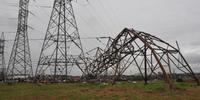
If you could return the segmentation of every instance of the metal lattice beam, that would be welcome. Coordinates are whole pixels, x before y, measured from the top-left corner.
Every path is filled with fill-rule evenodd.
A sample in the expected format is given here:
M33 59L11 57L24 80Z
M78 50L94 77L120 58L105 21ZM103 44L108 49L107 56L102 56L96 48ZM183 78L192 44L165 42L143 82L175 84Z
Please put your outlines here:
M64 75L67 77L68 73L69 75L69 70L67 70L71 67L78 66L82 70L83 70L80 66L79 62L78 62L81 57L83 57L83 51L81 42L75 17L72 5L71 0L55 0L54 3L53 8L50 19L45 38L43 44L38 64L36 71L36 76L41 77L41 76L50 75L54 80L55 81L58 76Z
M20 0L19 3L19 9L18 20L18 24L17 31L13 46L10 58L8 65L7 72L7 77L8 79L21 78L25 78L32 77L33 75L32 65L31 58L29 43L28 36L28 17L29 12L28 10L29 0Z
M5 81L5 78L6 74L5 76L6 72L6 68L4 55L5 43L5 39L4 34L3 32L0 38L0 74L2 75L0 75L3 81Z
M148 82L147 81L152 75L156 75L160 73L162 73L170 87L173 87L172 79L171 75L172 73L172 69L175 69L181 72L186 74L196 80L197 84L199 84L199 80L198 79L195 75L189 64L187 62L179 50L168 43L154 36L144 32L137 31L133 29L129 29L125 28L112 42L110 46L106 48L105 52L100 55L90 63L89 64L89 69L90 67L88 74L93 75L93 77L97 77L102 75L101 74L105 72L106 70L113 69L114 73L115 73L114 76L119 76L123 74L129 67L136 67L134 68L139 70L137 70L141 75L145 81L146 84Z

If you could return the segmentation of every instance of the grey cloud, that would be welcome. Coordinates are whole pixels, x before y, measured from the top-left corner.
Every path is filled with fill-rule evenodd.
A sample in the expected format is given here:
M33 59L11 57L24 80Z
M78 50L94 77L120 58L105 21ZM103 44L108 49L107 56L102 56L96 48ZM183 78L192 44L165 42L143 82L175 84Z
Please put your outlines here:
M79 26L80 34L83 37L92 36L90 37L101 36L109 36L107 35L115 36L125 27L129 27L138 30L147 32L156 36L164 40L173 44L178 40L180 44L181 49L183 53L190 63L200 63L200 54L196 54L196 52L200 52L200 28L199 30L200 22L200 5L200 0L89 0L89 4L85 3L81 4L83 0L79 3L74 2L74 12L75 10L78 26ZM36 30L29 30L29 38L43 38L45 34L46 29L50 15L51 9L36 7L34 6L38 4L42 6L52 6L54 0L36 0L37 4L32 1L30 3L30 9L38 18L31 15L29 17L29 24ZM12 18L16 18L18 12L16 7L9 6L9 4L17 4L18 0L0 0L0 8L7 9L11 10L4 10L0 9L0 31L9 31L16 30L16 26L17 22L14 20L8 20L8 17ZM31 41L32 55L38 55L31 58L38 59L39 54L37 50L41 49L41 43ZM87 41L83 40L85 48L93 48L88 45ZM10 34L5 36L7 37L14 38L15 34ZM7 47L8 51L12 48L8 48ZM92 42L89 41L89 43L94 43ZM92 45L96 46L95 43ZM34 47L38 46L37 49ZM12 43L9 43L10 46Z
M185 54L185 57L189 63L193 65L194 64L200 64L200 54L199 54L196 52L192 53Z
M192 46L200 47L200 40L196 40L192 42L189 44Z

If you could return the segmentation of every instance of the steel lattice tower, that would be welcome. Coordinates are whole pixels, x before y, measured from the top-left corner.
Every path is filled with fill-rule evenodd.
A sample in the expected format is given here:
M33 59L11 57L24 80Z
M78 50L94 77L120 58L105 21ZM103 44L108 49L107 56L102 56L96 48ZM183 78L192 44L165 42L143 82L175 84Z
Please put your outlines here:
M28 36L28 24L27 26L28 20L28 15L29 13L28 8L29 0L20 0L19 2L19 6L18 23L17 31L16 35L10 58L8 65L7 73L7 77L8 79L12 79L16 77L19 78L25 78L33 76L32 64L31 59L29 43Z
M82 56L83 56L83 51L81 42L75 17L72 5L71 0L55 0L54 3L49 23L45 37L43 44L36 71L36 76L43 76L48 75L52 76L50 78L54 80L60 76L65 76L67 79L67 76L69 72L69 67L73 67L77 64L77 60Z
M2 80L5 81L5 73L6 75L5 69L6 71L5 62L4 54L5 44L5 40L4 33L2 33L0 40L0 66L1 72L0 72L2 76Z

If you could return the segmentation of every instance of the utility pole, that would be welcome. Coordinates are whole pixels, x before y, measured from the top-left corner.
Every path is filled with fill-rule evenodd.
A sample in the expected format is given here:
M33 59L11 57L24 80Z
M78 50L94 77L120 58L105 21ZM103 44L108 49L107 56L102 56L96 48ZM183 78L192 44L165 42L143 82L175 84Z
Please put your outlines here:
M28 19L29 9L28 11L29 0L20 0L19 3L19 9L18 20L18 24L17 31L13 46L10 58L8 65L7 74L7 78L9 79L20 78L24 78L25 80L29 77L32 77L33 75L32 64L30 51L28 35Z
M50 19L45 37L40 55L37 68L36 71L36 77L49 75L52 77L50 78L54 80L54 83L58 77L59 76L65 76L67 80L68 73L68 68L73 66L77 64L76 62L78 58L78 57L83 56L83 51L81 42L75 17L72 5L72 0L55 0L54 3Z
M2 73L2 79L5 83L5 76L6 72L4 71L6 71L5 62L4 54L5 44L5 40L4 33L2 33L0 39L0 67L2 70L1 75Z

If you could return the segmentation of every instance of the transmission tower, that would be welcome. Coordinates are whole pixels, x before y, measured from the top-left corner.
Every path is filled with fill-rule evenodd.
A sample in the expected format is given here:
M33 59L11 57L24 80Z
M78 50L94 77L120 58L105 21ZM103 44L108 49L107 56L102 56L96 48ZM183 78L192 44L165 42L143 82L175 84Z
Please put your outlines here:
M59 76L64 76L66 79L69 72L68 68L69 69L78 64L78 60L82 55L83 57L83 51L81 42L75 17L72 5L71 0L55 0L54 3L53 8L50 19L45 37L43 44L36 71L36 76L44 76L48 75L52 77L50 78L55 81L58 77ZM78 67L80 67L79 64Z
M5 43L5 39L4 34L3 32L0 38L0 66L1 72L0 72L2 80L5 81L5 69L6 71L5 62L4 53Z
M8 79L21 78L25 78L25 79L29 77L33 76L32 64L31 59L29 43L28 36L28 24L27 26L28 20L28 12L29 14L28 8L29 0L20 0L19 2L19 6L18 23L17 31L16 35L10 58L8 65L7 73L7 77Z

